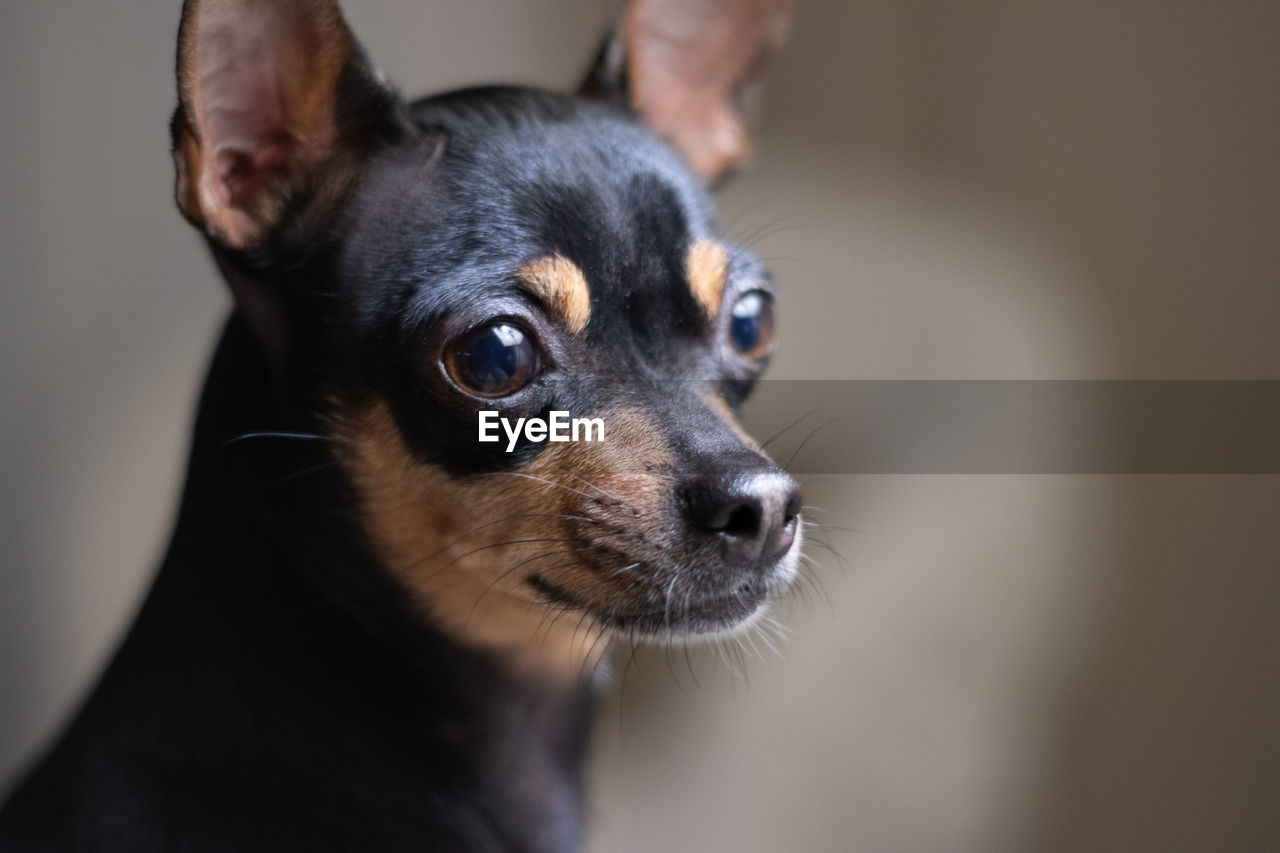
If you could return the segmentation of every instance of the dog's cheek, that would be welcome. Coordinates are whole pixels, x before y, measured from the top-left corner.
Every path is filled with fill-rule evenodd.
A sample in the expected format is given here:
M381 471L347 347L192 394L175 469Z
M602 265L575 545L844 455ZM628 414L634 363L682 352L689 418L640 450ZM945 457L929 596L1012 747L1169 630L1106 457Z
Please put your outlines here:
M657 424L642 410L625 408L602 412L606 426L604 441L556 443L516 470L458 477L416 459L403 438L386 401L376 400L333 419L343 466L357 496L357 516L376 555L429 621L460 641L510 654L522 664L576 672L604 647L593 621L545 607L528 580L546 580L595 611L610 611L648 594L632 582L659 564L679 539L672 493L673 456ZM641 563L630 578L612 576L623 560Z
M503 475L455 477L415 459L402 437L388 406L381 400L340 417L341 463L355 490L356 512L372 550L392 577L406 590L422 617L460 643L500 653L516 667L576 677L603 648L599 632L564 619L562 625L549 625L547 610L520 586L520 564L550 549L559 549L566 534L555 522L573 506L536 480Z

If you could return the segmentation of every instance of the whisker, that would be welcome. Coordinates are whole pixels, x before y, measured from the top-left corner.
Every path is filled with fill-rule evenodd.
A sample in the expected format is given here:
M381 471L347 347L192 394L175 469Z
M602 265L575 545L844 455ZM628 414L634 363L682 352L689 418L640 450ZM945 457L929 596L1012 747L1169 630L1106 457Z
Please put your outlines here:
M812 588L823 601L833 619L835 615L833 602L822 581L820 575L814 570L821 567L811 558L806 556L806 562L801 564L800 576L804 584Z
M246 432L233 437L222 443L218 449L222 449L234 444L251 439L262 438L276 438L309 441L337 441L331 437L319 434L296 432L270 431L260 431L256 432Z
M807 227L802 225L788 225L777 227L767 227L759 230L749 239L742 244L741 249L745 251L762 242L779 234L807 230Z
M704 689L695 670L690 652L689 646L687 643L683 645L683 650L686 668L690 675L696 688L702 692ZM688 605L686 600L686 609Z
M501 476L506 476L519 477L543 483L555 487L563 489L591 500L598 500L597 497L569 486L539 477L519 472L490 472L479 475L484 477Z
M748 217L761 210L766 206L766 202L758 202L745 209L737 212L732 220L717 227L715 231L718 239L732 243L739 242L733 235L738 226Z
M599 668L607 663L607 648L597 656L596 651L597 646L603 641L607 647L609 645L608 632L604 630L597 631L597 628L604 629L593 615L591 625L588 629L588 633L596 633L596 637L586 651L584 659L584 665L589 663L590 667L589 673L580 671L580 676L586 675L589 681L595 681Z
M789 470L791 466L791 464L807 444L813 438L823 429L833 423L842 419L838 416L828 420L816 428L802 441L783 466L783 468Z
M742 634L738 637L738 642L748 644L752 652L758 661L764 662L764 659L759 650L756 646L752 637L752 632L749 631Z
M570 473L573 478L580 481L589 487L598 491L607 497L620 503L626 503L622 498L606 490L576 474Z
M258 485L240 498L240 505L246 504L272 490L313 473L317 473L331 467L335 467L338 463L334 459L308 466L280 477L267 483Z
M573 552L559 551L549 551L524 560L512 567L502 572L489 583L476 599L463 622L464 626L469 623L470 618L478 608L481 600L503 580L523 567L538 560L553 556L563 556ZM579 551L586 549L573 549Z
M640 566L643 562L636 562L610 573L608 576L610 578L614 577L622 573Z
M755 227L750 231L732 241L736 244L732 248L738 257L746 253L750 247L778 233L793 230L804 230L803 226L790 226L778 227L788 220L800 215L799 211L792 211L775 217Z
M792 630L775 618L766 615L762 618L761 623L766 624L781 638L785 639L793 634Z
M771 638L768 630L763 620L752 627L754 631L762 642L766 645L776 658L785 659L785 655L780 644L775 644L774 639L776 638Z
M500 524L506 524L519 519L545 517L555 517L579 519L599 523L599 520L578 516L570 516L559 513L518 513L473 527L443 544L435 550L407 565L405 569L412 569L439 555L448 551L457 545L474 536L481 531ZM457 559L461 559L475 552L468 552ZM441 568L448 568L452 563Z
M761 449L767 448L769 444L812 415L817 413L818 409L814 409L801 416L782 429L776 432L761 444Z
M820 531L824 533L831 531L846 533L860 533L865 532L859 529L837 526L815 521L804 521L803 523L807 526L816 528Z
M664 622L668 635L669 640L672 637L670 621L671 609L671 600L673 592L679 577L678 567L673 573L672 581L668 586L664 598Z
M804 544L811 544L828 552L835 557L843 571L851 571L851 567L843 555L828 543L817 537L809 537Z

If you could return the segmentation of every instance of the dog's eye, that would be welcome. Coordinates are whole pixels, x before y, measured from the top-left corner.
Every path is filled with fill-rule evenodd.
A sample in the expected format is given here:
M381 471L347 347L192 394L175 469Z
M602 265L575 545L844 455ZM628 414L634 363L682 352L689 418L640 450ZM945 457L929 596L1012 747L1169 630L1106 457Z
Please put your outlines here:
M739 297L732 306L729 330L730 341L737 351L751 358L760 358L767 354L774 333L774 314L771 296L763 290L751 290Z
M540 367L539 351L530 335L518 326L508 322L496 322L472 329L451 342L445 352L445 366L452 380L467 392L486 397L503 397L514 393L529 384L538 374Z

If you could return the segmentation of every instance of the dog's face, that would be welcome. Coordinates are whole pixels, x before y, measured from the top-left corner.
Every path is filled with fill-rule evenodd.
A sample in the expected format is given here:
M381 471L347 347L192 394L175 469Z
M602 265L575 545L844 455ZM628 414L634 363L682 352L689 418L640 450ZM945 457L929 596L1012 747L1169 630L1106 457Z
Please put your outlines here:
M799 491L736 422L735 413L765 365L773 344L773 292L762 264L719 234L705 186L742 157L741 90L778 34L780 13L770 3L706 3L692 19L666 8L689 49L708 50L689 20L720 34L724 64L739 69L722 80L695 76L674 106L636 81L664 90L689 77L670 68L690 61L682 50L654 69L636 57L674 53L663 4L636 3L590 79L594 100L515 88L476 89L405 104L377 82L331 3L287 3L265 12L254 4L203 0L185 10L179 75L183 102L174 124L180 205L212 238L240 303L282 370L306 374L316 385L316 421L331 437L356 498L355 519L380 560L435 623L465 640L508 651L527 662L577 665L613 631L672 638L725 631L749 622L794 575L800 546ZM594 440L546 441L494 429L497 441L480 441L481 411L513 423L558 412L599 422ZM278 39L281 53L261 53ZM221 82L216 68L235 67Z

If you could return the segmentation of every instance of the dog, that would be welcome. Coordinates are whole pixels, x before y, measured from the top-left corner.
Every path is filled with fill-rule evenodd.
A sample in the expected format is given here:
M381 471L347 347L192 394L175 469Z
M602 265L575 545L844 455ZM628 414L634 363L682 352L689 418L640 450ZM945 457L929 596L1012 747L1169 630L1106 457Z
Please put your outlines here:
M201 396L184 494L169 550L134 625L78 716L0 811L0 850L306 850L574 851L583 843L583 754L609 643L620 637L675 643L749 627L796 575L802 529L799 487L738 424L737 412L774 350L774 291L761 261L721 237L708 192L746 160L748 123L762 68L783 40L789 11L781 0L633 0L575 95L515 87L474 88L407 102L373 68L333 0L185 0L178 36L178 104L171 127L178 209L203 235L236 301Z

